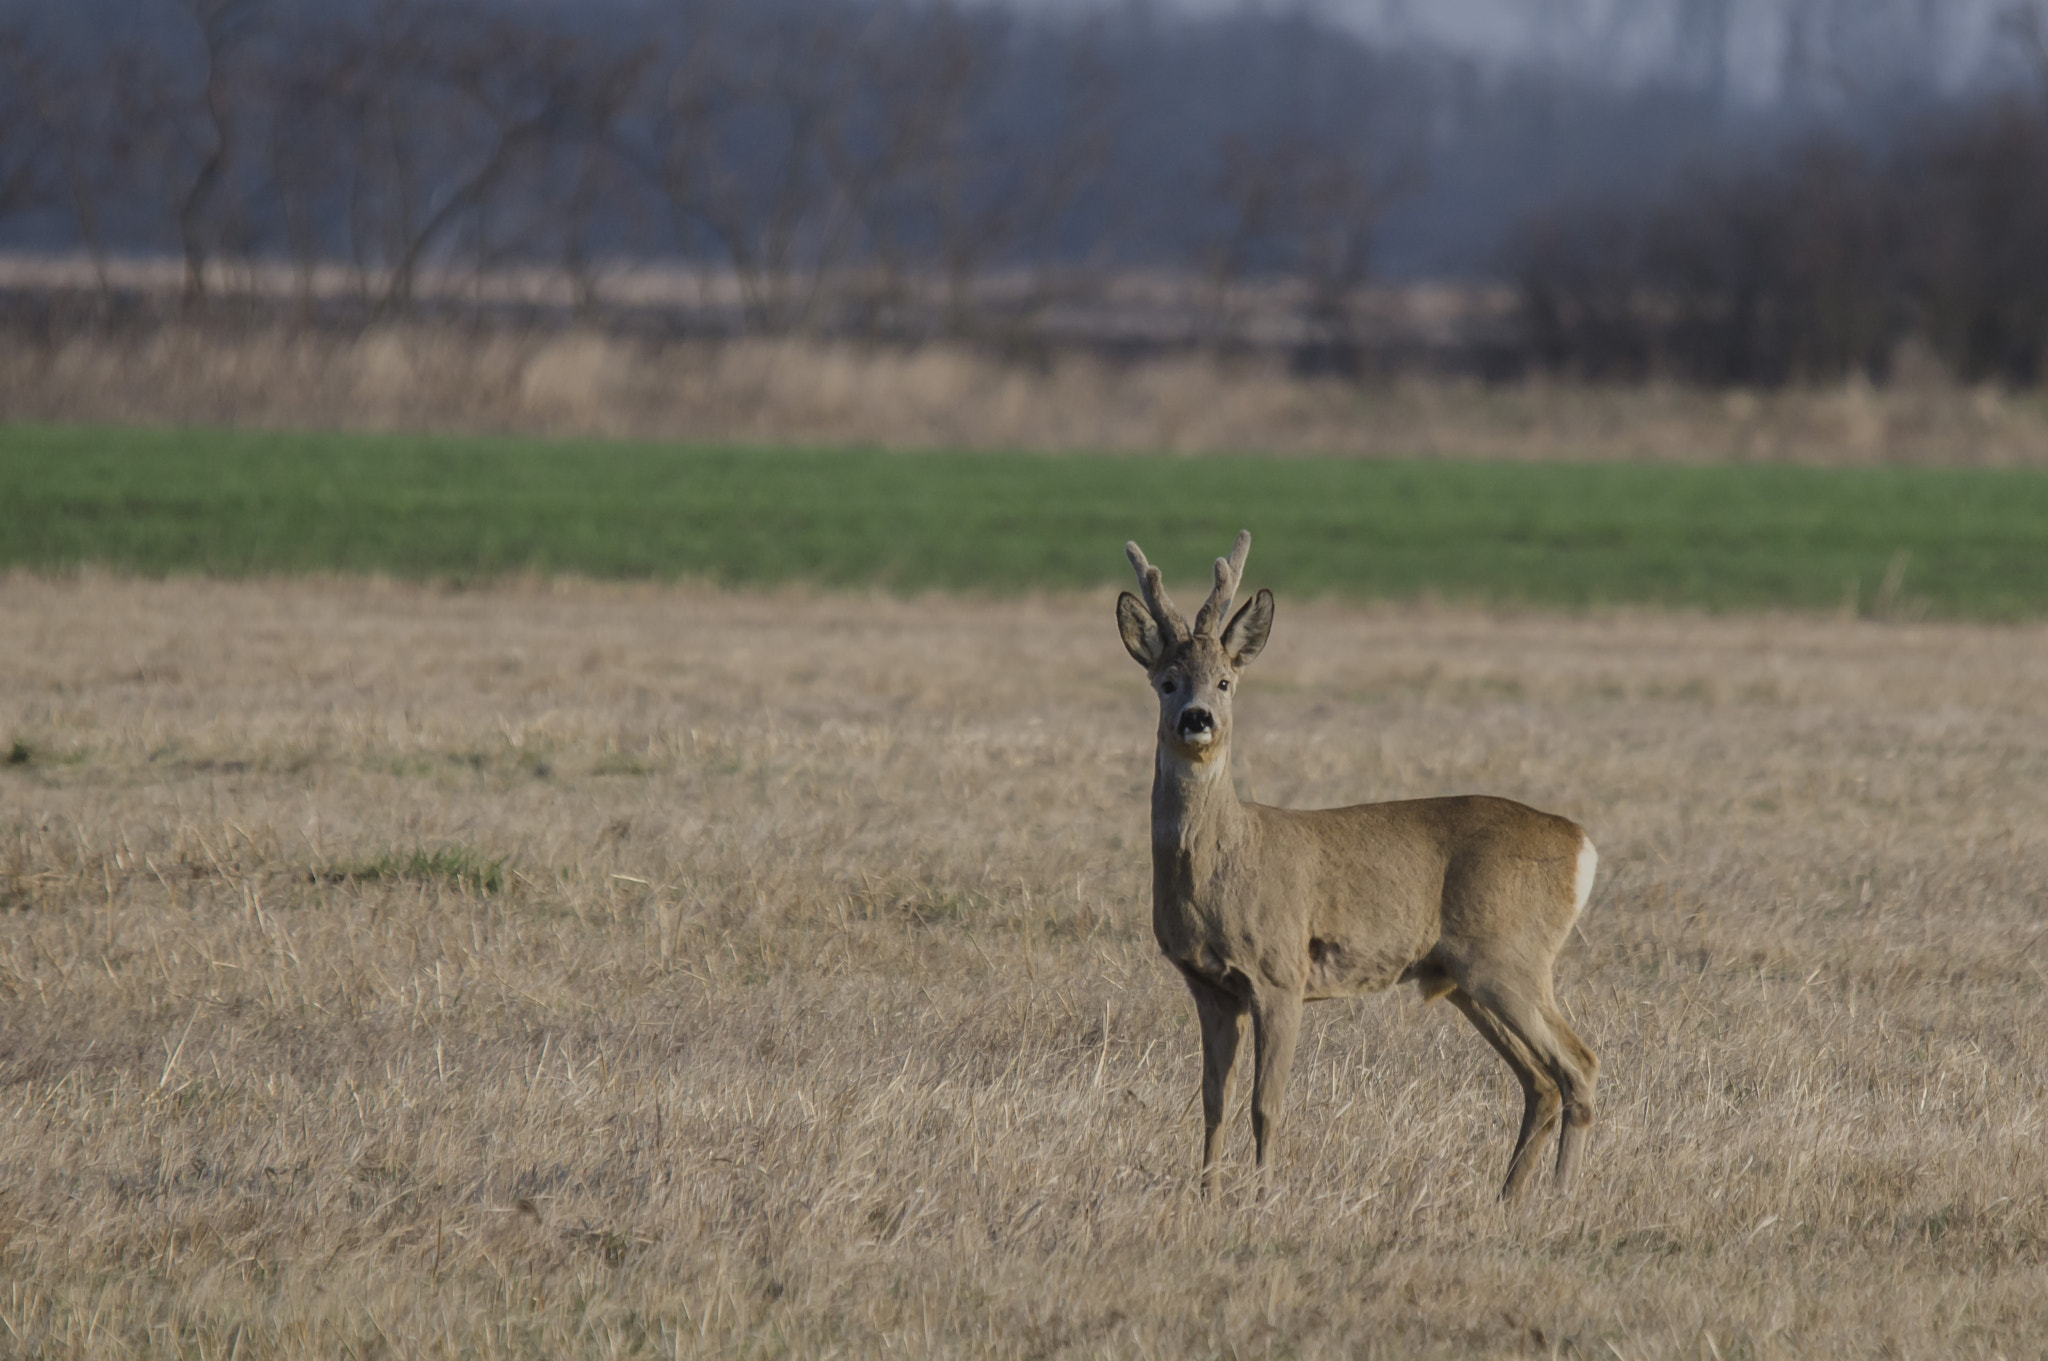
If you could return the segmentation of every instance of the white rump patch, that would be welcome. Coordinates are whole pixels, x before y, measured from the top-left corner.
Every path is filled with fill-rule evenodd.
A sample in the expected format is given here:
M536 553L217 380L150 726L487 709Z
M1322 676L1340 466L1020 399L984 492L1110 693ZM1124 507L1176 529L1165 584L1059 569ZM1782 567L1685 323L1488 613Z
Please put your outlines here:
M1598 862L1598 856L1590 837L1582 837L1582 845L1577 859L1574 886L1575 902L1573 916L1574 921L1582 913L1590 897Z

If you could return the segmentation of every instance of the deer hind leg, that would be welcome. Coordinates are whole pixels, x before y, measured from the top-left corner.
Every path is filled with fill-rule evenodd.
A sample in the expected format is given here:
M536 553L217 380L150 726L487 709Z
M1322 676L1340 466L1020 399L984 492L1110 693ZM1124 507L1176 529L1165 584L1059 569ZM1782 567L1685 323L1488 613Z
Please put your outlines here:
M1536 1169L1536 1149L1554 1125L1561 1124L1555 1183L1562 1189L1576 1173L1593 1115L1593 1095L1599 1062L1566 1022L1544 988L1533 985L1527 988L1487 987L1453 994L1461 1008L1516 1071L1525 1091L1525 1114L1502 1197L1518 1194Z
M1559 1087L1538 1058L1536 1049L1499 1008L1460 989L1449 994L1449 1000L1467 1017L1485 1040L1500 1054L1514 1073L1524 1092L1524 1112L1501 1193L1502 1199L1512 1199L1524 1189L1537 1163L1531 1153L1558 1118L1563 1104Z
M1297 991L1266 991L1253 995L1252 1012L1255 1035L1255 1069L1252 1104L1252 1119L1261 1193L1270 1185L1272 1163L1276 1160L1279 1131L1284 1115L1285 1100L1299 1032L1304 997Z
M1568 1189L1576 1177L1595 1113L1595 1091L1600 1065L1598 1059L1574 1031L1553 1003L1546 1001L1542 1006L1542 1015L1562 1051L1564 1062L1560 1070L1568 1076L1559 1082L1563 1092L1563 1122L1554 1180L1559 1190Z
M1201 1188L1205 1196L1211 1192L1222 1143L1221 1131L1229 1103L1236 1061L1248 1009L1244 999L1191 973L1186 978L1195 1002L1201 1029L1203 1054L1202 1090L1204 1127L1200 1177Z

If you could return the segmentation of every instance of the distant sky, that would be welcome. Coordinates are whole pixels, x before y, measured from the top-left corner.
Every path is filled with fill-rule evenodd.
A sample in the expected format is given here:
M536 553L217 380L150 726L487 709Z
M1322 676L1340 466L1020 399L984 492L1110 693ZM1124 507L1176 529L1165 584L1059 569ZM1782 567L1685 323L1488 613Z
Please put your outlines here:
M1981 77L2003 41L1997 18L2015 0L987 0L1027 11L1119 8L1138 3L1159 13L1214 13L1246 8L1274 14L1307 9L1389 42L1419 41L1493 62L1571 64L1625 81L1680 68L1700 75L1715 66L1698 48L1698 34L1719 30L1724 51L1718 77L1737 99L1765 103L1780 93L1788 66L1803 52L1793 32L1803 22L1810 50L1833 47L1826 59L1844 81L1883 80L1882 67L1908 65L1947 89ZM2048 0L2034 1L2048 20Z

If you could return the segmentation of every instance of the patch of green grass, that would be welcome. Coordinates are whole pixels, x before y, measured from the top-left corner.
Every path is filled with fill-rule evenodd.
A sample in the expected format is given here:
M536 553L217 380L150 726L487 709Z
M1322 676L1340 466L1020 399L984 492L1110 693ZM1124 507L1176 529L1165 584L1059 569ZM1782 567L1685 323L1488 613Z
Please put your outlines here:
M90 752L82 747L60 748L22 736L15 736L0 759L0 766L23 769L42 767L84 765L92 758Z
M1571 607L1631 602L1727 609L1782 607L2012 618L2048 613L2048 474L2026 470L1826 469L806 451L508 439L20 427L0 428L0 566L58 571L89 563L146 574L364 572L460 581L523 572L920 589L1019 591L1127 583L1121 544L1136 537L1184 597L1197 597L1239 527L1255 532L1251 579L1289 596L1444 597Z
M659 766L644 757L624 752L610 751L601 754L593 764L592 773L599 776L645 776L657 773Z
M437 779L446 782L469 782L475 777L524 774L545 779L552 771L545 757L537 759L530 753L507 747L494 750L415 751L370 753L360 760L361 768L408 779Z
M409 852L386 852L366 861L331 865L315 875L330 882L399 880L415 882L442 881L485 894L499 894L504 888L506 874L504 858L489 858L473 848L457 845L430 850L415 848Z

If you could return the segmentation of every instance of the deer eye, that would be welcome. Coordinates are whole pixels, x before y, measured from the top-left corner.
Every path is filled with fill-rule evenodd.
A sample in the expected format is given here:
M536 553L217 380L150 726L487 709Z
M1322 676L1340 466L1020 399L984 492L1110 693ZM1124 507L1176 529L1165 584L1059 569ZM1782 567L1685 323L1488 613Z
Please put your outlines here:
M1167 679L1161 682L1161 691L1165 694L1171 694L1175 692L1176 688L1176 683L1171 679Z
M1218 681L1218 690L1226 692L1230 689L1230 683L1229 679L1225 678Z

